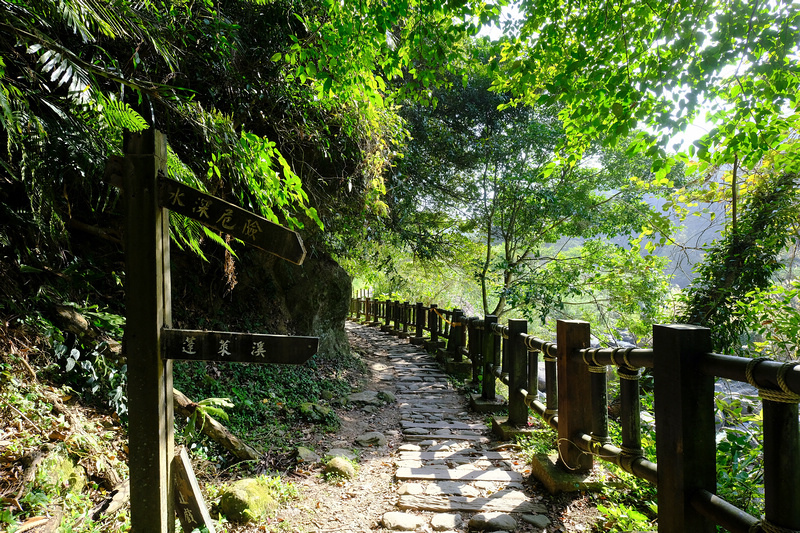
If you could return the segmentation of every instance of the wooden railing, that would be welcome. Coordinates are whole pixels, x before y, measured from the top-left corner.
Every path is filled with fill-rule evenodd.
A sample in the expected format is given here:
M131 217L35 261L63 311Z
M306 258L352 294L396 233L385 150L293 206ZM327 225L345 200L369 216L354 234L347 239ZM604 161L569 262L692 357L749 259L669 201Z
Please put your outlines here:
M657 486L659 533L712 533L718 525L734 533L790 533L800 531L800 426L797 413L800 400L800 363L787 363L717 354L711 351L710 329L688 325L654 325L652 349L590 348L590 324L579 321L558 321L555 344L527 334L527 321L510 318L507 325L500 325L495 316L466 318L458 308L448 312L434 305L374 299L362 294L352 300L351 318L411 337L411 342L424 343L428 349L458 361L465 356L471 361L473 382L480 380L482 399L494 400L496 377L508 386L508 423L519 426L528 425L529 408L558 432L559 463L567 470L585 472L592 468L595 457L609 462ZM716 496L716 443L714 385L716 376L746 382L758 388L763 404L763 467L765 516L760 520ZM653 369L657 465L644 457L641 445L640 393L639 380L642 369ZM607 367L615 366L620 380L621 443L611 443L608 430ZM538 397L539 354L544 360L546 389L544 404Z

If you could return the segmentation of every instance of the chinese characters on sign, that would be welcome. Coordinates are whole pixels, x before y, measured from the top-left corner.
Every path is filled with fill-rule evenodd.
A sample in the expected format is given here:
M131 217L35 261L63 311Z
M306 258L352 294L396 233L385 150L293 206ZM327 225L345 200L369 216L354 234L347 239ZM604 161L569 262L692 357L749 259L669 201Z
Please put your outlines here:
M312 337L238 333L197 330L185 330L166 328L162 330L162 358L169 359L288 364L302 364L318 350L318 337Z
M229 234L238 239L297 264L302 264L306 253L302 242L296 233L255 214L230 203L173 180L162 177L159 180L159 203L165 208L195 220L210 228Z
M237 232L237 226L239 232L252 238L262 231L258 222L250 218L239 222L234 219L234 211L231 207L226 209L220 209L221 213L214 222L220 228L230 232ZM193 206L191 206L191 212L195 214L197 219L203 221L210 221L214 219L209 212L212 208L212 203L209 199L200 197L196 199ZM184 200L186 193L178 188L178 184L174 183L168 189L168 203L167 208L180 212L182 210L176 208L186 207Z

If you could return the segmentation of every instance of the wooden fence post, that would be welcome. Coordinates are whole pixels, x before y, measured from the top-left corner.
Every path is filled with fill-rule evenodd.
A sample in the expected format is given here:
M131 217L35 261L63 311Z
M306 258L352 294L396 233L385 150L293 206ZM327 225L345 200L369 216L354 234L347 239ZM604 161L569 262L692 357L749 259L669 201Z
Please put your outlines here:
M472 366L472 383L477 385L480 381L480 365L482 364L481 351L481 343L480 336L481 332L477 326L478 317L471 317L466 319L467 327L467 343L468 357Z
M714 377L700 372L700 361L711 349L710 329L686 325L655 325L653 329L655 414L657 431L659 531L663 533L713 533L716 527L689 503L693 493L702 489L714 494L716 487L716 468L714 402Z
M431 344L434 354L437 349L438 351L439 323L439 318L436 312L437 304L431 304L428 316L429 318L429 329L431 333Z
M769 523L787 530L800 530L800 476L800 429L798 423L798 403L782 402L764 400L763 405L764 486L765 490L765 518Z
M497 323L497 316L493 315L486 315L484 319L484 327L483 346L482 350L483 356L482 400L496 400L496 379L494 369L497 362L497 354L499 350L499 345L500 339L493 331L492 326Z
M508 424L514 426L527 426L528 418L528 408L520 389L527 388L528 375L527 370L527 350L522 335L527 333L527 321L523 319L508 319L508 342L509 372Z
M447 350L452 354L453 362L461 362L463 358L461 351L464 327L463 323L465 319L463 312L459 309L453 309L451 320L452 322Z
M590 376L578 350L590 347L590 327L587 322L558 320L557 325L557 341L558 357L557 366L559 419L558 424L558 446L560 462L570 471L585 472L591 470L594 458L580 449L577 444L581 434L587 431L591 426L591 411L588 407L591 391Z
M592 444L597 447L610 443L611 440L608 434L608 406L607 383L607 366L603 365L598 365L591 358L595 350L590 350L583 358L587 366L586 369L590 372L591 392L591 409L592 413L591 438Z
M425 316L423 302L416 302L415 323L415 337L421 339L424 337Z
M170 467L174 452L172 384L172 362L161 358L161 330L163 326L171 326L171 313L169 269L169 217L159 205L157 180L159 171L165 171L167 154L166 139L161 133L151 128L138 134L125 135L124 197L127 205L125 224L126 284L126 314L125 351L128 361L129 441L129 454L132 533L161 533L174 531L175 517Z

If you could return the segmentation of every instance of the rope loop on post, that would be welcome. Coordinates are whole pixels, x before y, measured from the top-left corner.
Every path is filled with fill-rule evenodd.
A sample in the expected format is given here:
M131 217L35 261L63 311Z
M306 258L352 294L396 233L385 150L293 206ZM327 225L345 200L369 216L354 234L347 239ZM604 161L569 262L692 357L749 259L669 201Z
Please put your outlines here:
M596 356L598 352L601 348L590 348L588 349L582 350L582 356L584 363L588 366L589 372L594 373L606 373L606 367L599 364L596 360ZM587 355L591 355L591 363L586 359Z
M769 360L767 357L759 357L749 361L746 367L745 375L749 384L758 390L759 395L762 399L776 402L796 404L800 402L800 395L790 390L786 381L786 374L800 364L800 363L784 363L779 369L777 373L777 381L781 390L762 388L757 385L754 378L754 371L757 365L764 361Z
M621 465L625 471L632 473L632 468L633 464L636 460L640 459L644 456L642 448L630 448L623 445L621 448L620 461Z
M543 362L557 362L557 357L550 355L549 351L552 346L555 346L555 344L550 342L543 342L542 347Z
M524 343L529 352L538 352L540 351L538 347L534 346L533 344L536 340L535 336L527 335L525 336L524 337Z
M611 358L612 363L617 366L617 374L620 379L635 380L639 380L641 376L641 368L632 366L629 359L629 354L635 348L630 347L626 348L616 348L612 351ZM622 365L615 360L616 355L620 352L622 352Z

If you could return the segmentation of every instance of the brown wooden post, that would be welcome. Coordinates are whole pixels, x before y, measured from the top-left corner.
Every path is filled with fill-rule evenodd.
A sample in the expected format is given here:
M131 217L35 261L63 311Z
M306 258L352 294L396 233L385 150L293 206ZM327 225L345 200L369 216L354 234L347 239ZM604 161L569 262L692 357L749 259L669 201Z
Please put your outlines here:
M545 378L546 410L544 414L545 418L549 423L553 416L558 415L558 387L557 370L558 360L557 356L551 355L550 350L554 345L546 343L543 352L543 360L545 364Z
M392 301L387 299L384 303L384 315L385 325L387 328L390 326L392 315Z
M640 413L641 409L640 394L640 373L638 368L634 369L621 365L618 369L618 375L620 379L620 416L622 447L623 458L627 460L642 456L641 441L641 420Z
M765 493L765 519L771 524L785 530L800 531L800 428L798 424L798 402L782 401L763 400L764 487Z
M587 432L591 426L591 412L589 405L591 390L590 377L579 351L590 346L590 324L582 321L570 321L558 320L557 325L557 337L558 359L557 363L559 407L558 441L559 459L563 466L570 471L585 472L593 467L593 459L591 455L584 452L577 445L580 435Z
M508 376L509 371L509 367L510 357L508 353L509 348L511 344L503 337L502 342L501 352L500 353L501 357L500 361L501 373Z
M393 310L392 312L394 324L393 328L395 333L400 331L401 313L401 304L399 300L395 300L393 303Z
M407 301L402 304L403 313L402 328L402 332L407 335L410 321L410 312L411 310L410 303Z
M437 304L431 304L428 317L429 317L429 327L431 334L431 343L435 350L438 342L439 332L439 317L436 312Z
M496 400L496 379L494 371L500 346L500 338L492 331L492 326L497 323L497 316L493 315L486 315L484 321L483 349L482 347L484 367L483 369L482 400Z
M210 533L215 533L215 529L208 511L203 500L202 494L192 468L186 449L182 446L176 452L172 463L173 486L175 494L175 505L178 517L184 532L192 531L203 527Z
M451 318L452 323L449 340L447 348L455 362L460 362L463 358L461 350L465 317L461 309L454 309Z
M480 383L480 374L483 363L482 349L483 345L482 336L484 332L477 327L478 317L473 317L468 320L468 342L469 356L472 363L473 375L472 382L474 386Z
M527 351L522 334L527 334L527 321L523 319L509 319L508 323L509 337L508 342L509 372L508 424L515 426L527 426L528 418L528 408L521 390L527 387Z
M698 512L689 502L694 492L702 490L714 493L716 488L716 469L714 399L714 377L700 373L700 360L711 351L710 329L687 325L655 325L653 329L654 371L654 394L657 435L659 533L711 533L715 531L715 525Z
M538 374L539 350L528 351L528 363L527 389L529 393L533 395L533 399L538 399Z
M171 325L169 265L169 218L158 202L157 173L166 169L166 137L151 128L140 133L125 135L124 196L126 204L125 234L126 274L126 311L125 352L128 360L129 456L131 499L131 532L136 533L161 533L174 531L175 517L170 467L174 452L172 384L171 361L162 360L160 336L162 327Z
M365 323L369 324L370 323L372 322L372 318L371 313L372 309L371 307L372 303L370 298L368 295L365 299Z
M608 408L607 385L607 367L603 365L597 365L591 358L594 350L589 350L584 356L584 360L587 364L586 370L590 372L591 392L591 408L592 414L591 437L593 445L598 447L611 442L608 432Z
M415 337L420 338L424 338L425 318L424 306L422 302L417 302L416 304L415 323Z

